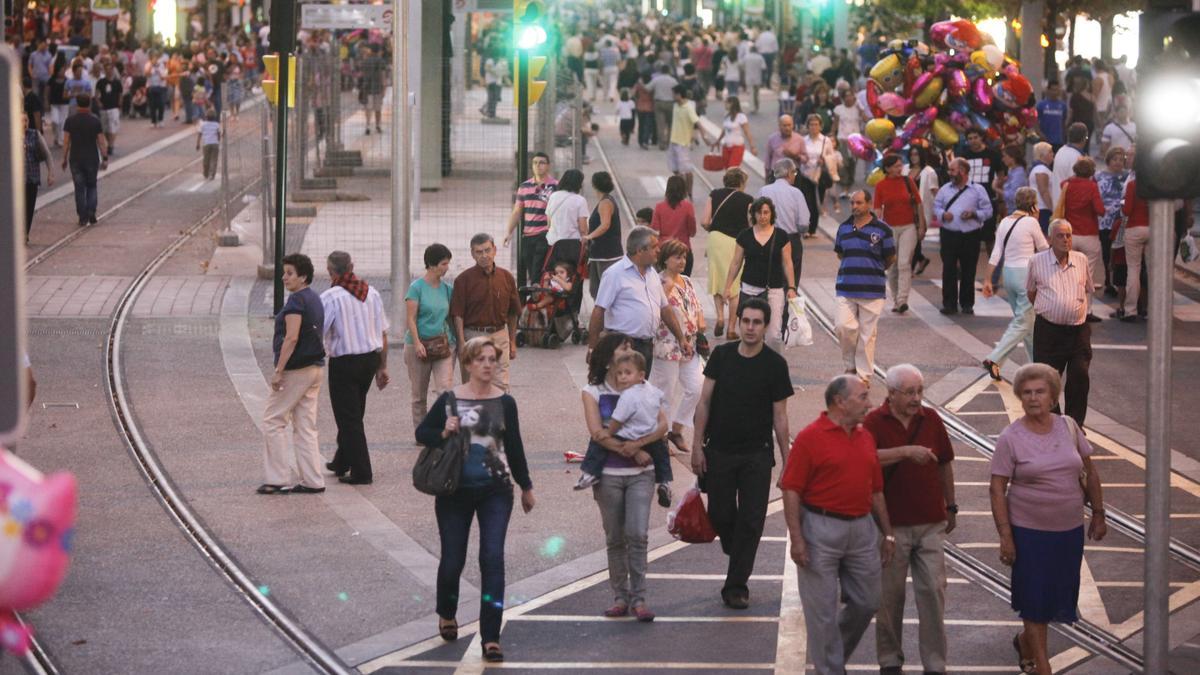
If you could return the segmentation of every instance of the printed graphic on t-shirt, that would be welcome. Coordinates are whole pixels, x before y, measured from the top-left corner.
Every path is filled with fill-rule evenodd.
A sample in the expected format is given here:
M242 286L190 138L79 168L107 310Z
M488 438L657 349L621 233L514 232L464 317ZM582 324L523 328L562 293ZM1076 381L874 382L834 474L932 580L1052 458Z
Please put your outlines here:
M457 403L461 428L470 433L470 445L464 462L463 477L466 483L492 482L501 483L510 482L508 465L503 451L504 422L502 405L499 399L477 402L464 401L460 399ZM476 472L484 472L477 475L471 475Z

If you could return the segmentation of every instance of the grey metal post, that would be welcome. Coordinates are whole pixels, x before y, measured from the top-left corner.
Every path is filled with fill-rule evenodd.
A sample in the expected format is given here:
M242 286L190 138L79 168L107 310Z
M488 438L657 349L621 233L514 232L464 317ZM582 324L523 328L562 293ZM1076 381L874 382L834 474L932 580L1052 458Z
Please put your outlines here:
M298 123L297 133L298 153L298 178L301 188L307 176L306 170L308 162L308 136L310 111L309 98L312 94L311 87L313 79L312 54L306 51L298 57L297 89Z
M220 195L223 227L218 236L218 246L236 246L240 244L237 234L233 232L229 208L228 141L228 119L229 115L227 91L229 87L222 87L221 94L220 145L221 176L220 181Z
M582 110L584 104L582 92L573 99L572 112L572 167L579 170L582 166L583 151Z
M1169 603L1170 429L1170 394L1172 351L1174 245L1172 200L1155 200L1150 202L1150 232L1148 271L1148 300L1149 322L1147 339L1149 366L1147 405L1145 519L1146 531L1144 589L1145 631L1143 649L1146 673L1168 673Z
M341 87L341 72L339 58L336 51L331 51L330 57L331 65L330 90L330 102L329 107L327 151L331 149L339 151L343 149L342 140Z
M270 137L272 106L265 101L261 107L261 159L260 178L261 182L260 195L262 238L262 261L258 269L259 278L272 278L273 271L274 230L272 224L272 157Z
M547 86L538 104L538 128L534 143L535 150L544 152L553 157L555 144L555 135L554 130L557 107L557 72L556 58L550 57L546 65L547 74L545 78Z
M392 20L393 43L392 62L392 135L391 139L392 223L390 280L391 284L391 322L393 326L404 326L406 310L404 298L410 279L411 218L412 212L412 174L409 159L413 153L412 109L409 104L410 80L408 44L407 35L410 28L410 11L409 0L396 0ZM404 330L397 328L399 334Z

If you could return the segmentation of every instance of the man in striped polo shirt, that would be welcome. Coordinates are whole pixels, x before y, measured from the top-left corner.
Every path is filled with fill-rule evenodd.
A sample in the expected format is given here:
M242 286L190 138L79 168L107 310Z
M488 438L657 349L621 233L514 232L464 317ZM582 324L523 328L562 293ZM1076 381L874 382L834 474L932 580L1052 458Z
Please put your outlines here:
M891 228L874 216L870 209L871 196L865 189L854 192L850 197L851 217L839 226L835 240L835 251L840 261L836 282L837 318L837 332L847 374L855 374L868 384L873 369L878 320L885 304L886 269L895 262L896 248ZM857 367L857 352L860 341L864 344L865 370Z
M535 152L531 159L532 177L521 183L517 190L513 208L509 218L503 245L507 247L518 223L522 226L522 239L517 262L517 286L539 283L541 268L549 249L546 236L549 228L549 221L546 211L548 199L557 186L557 180L550 175L550 161L547 153Z
M367 394L373 381L381 390L388 384L387 357L388 346L386 333L389 325L380 295L377 290L355 275L350 253L335 250L327 257L327 271L331 280L331 288L321 294L324 315L323 340L329 359L329 395L338 431L336 451L333 460L326 464L326 468L336 474L341 482L355 485L373 483L373 475L363 421Z
M1090 339L1090 325L1086 319L1093 281L1090 265L1084 253L1072 250L1072 228L1068 221L1062 218L1051 221L1049 228L1050 249L1035 254L1029 261L1026 289L1036 315L1033 336L1033 361L1050 365L1066 376L1064 392L1065 412L1082 427L1086 415L1090 385L1089 373L1092 350ZM1054 412L1058 412L1057 402Z

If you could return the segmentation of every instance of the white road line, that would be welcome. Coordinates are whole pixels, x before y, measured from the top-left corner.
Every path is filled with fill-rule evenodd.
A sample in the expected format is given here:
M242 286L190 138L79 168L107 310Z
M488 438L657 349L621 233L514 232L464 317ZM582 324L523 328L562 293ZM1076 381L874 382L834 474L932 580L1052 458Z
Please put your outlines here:
M599 615L565 615L525 614L504 619L508 621L541 622L560 623L592 623L631 622L636 621L636 617L630 616L615 618L610 618ZM777 623L780 618L772 616L709 616L699 617L677 616L656 616L655 623Z
M784 556L784 570L774 671L776 675L787 675L798 672L803 669L807 660L807 642L806 625L798 585L798 567L790 558L790 547L785 547Z
M1140 344L1091 344L1092 350L1141 351L1146 351L1148 346ZM1174 346L1172 351L1179 352L1200 352L1200 347L1194 346Z
M546 670L565 672L580 670L610 670L614 669L631 670L650 670L659 669L682 670L772 670L775 665L763 663L753 663L669 662L534 662L506 661L501 664L489 665L487 670L498 669ZM458 661L413 660L394 663L390 667L423 668L447 668L454 667Z
M1008 415L1007 411L958 411L954 414L959 417L968 416Z
M788 536L762 536L759 541L770 542L788 542Z
M190 193L193 193L205 186L209 181L202 177L197 178L195 184L189 186L185 188L179 188Z
M1144 584L1138 581L1100 581L1093 584L1100 588L1142 588ZM1184 582L1169 582L1169 586L1175 588L1184 588L1189 585Z

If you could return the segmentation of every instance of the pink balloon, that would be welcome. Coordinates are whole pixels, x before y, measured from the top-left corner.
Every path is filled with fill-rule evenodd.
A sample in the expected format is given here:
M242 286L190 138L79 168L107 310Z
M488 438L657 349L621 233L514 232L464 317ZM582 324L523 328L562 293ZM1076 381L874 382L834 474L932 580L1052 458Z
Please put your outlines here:
M948 122L960 131L964 131L970 127L972 123L966 114L958 111L952 111L948 116Z
M969 101L972 108L979 112L985 112L991 109L993 102L992 92L985 78L979 78L974 83L972 89L972 95Z
M946 84L952 98L960 98L966 95L970 89L970 84L965 72L959 68L953 68L948 71Z
M887 115L894 116L900 116L906 114L910 110L912 105L911 100L892 92L883 93L879 98L879 106Z
M863 160L868 160L873 158L876 152L876 147L872 141L861 134L855 133L847 137L847 141L852 155Z
M4 536L0 536L0 633L13 637L3 645L11 651L19 652L28 646L27 634L23 640L14 628L15 624L10 617L12 612L32 609L52 597L66 573L76 511L76 481L70 473L60 473L45 477L20 459L0 448L0 522L4 523Z
M1030 106L1020 110L1020 118L1023 125L1027 128L1032 129L1037 128L1038 124L1038 115L1036 107Z

